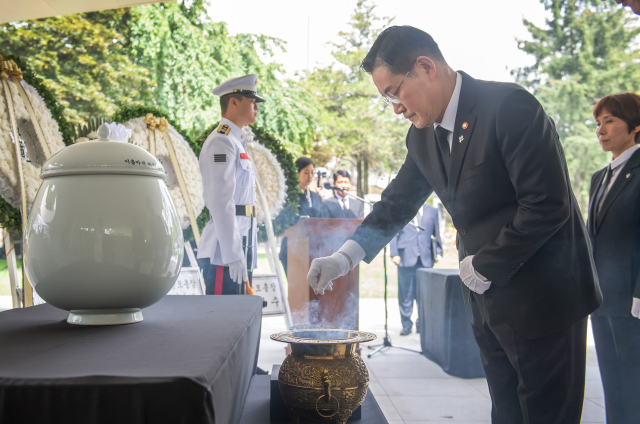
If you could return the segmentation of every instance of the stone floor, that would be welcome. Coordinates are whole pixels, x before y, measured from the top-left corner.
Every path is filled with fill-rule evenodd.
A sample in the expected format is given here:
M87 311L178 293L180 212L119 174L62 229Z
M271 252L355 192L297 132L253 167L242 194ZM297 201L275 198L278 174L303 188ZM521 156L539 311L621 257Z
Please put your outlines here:
M370 350L363 348L363 356L369 369L371 380L370 387L390 424L442 424L446 423L465 424L489 424L491 404L486 379L464 379L451 376L442 371L440 367L420 354L391 348L370 358L365 355ZM592 336L589 328L586 394L582 423L605 423L603 393ZM269 339L269 335L286 329L283 316L263 317L261 345L258 363L261 368L270 370L274 363L280 363L285 359L284 345ZM377 334L379 339L368 344L374 345L381 342L384 332L384 304L382 299L360 299L360 328ZM398 336L401 328L396 298L389 301L389 332L392 343L401 346L420 350L420 337L415 333L405 337Z

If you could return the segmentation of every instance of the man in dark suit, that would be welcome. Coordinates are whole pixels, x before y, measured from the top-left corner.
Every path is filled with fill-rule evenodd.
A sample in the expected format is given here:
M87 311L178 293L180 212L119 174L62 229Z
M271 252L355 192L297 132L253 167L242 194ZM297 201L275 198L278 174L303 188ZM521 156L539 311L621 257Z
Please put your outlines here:
M332 287L331 280L345 273L363 259L368 263L414 215L434 190L450 214L458 233L457 245L461 262L460 272L465 300L472 306L472 326L481 354L493 402L492 419L493 424L512 423L576 424L580 422L584 393L587 317L602 302L585 226L571 189L563 152L552 120L529 92L516 84L479 81L462 72L455 72L448 66L434 40L423 31L410 27L392 27L381 32L362 64L386 102L412 122L406 140L408 154L399 172L354 235L332 256L313 260L308 277L310 285L319 294Z
M603 294L603 304L591 316L598 361L604 389L607 424L626 424L640 421L640 403L637 396L640 391L640 270L640 143L640 96L632 93L622 93L604 97L596 105L594 111L597 127L597 135L604 151L612 153L612 160L608 166L594 174L591 182L588 227L592 241L594 258Z
M334 196L328 199L323 202L324 206L327 211L330 218L355 219L360 219L364 218L363 205L360 201L349 197L346 193L351 187L351 180L349 172L345 170L338 170L333 175L333 181L335 185L343 189L345 192L334 190Z
M412 222L407 225L390 241L390 253L393 263L398 266L398 299L403 329L399 335L407 335L411 333L413 325L411 318L413 311L413 304L416 297L416 273L418 268L432 268L436 262L443 254L439 230L437 209L425 203ZM432 251L435 246L437 251ZM419 230L418 226L425 230Z

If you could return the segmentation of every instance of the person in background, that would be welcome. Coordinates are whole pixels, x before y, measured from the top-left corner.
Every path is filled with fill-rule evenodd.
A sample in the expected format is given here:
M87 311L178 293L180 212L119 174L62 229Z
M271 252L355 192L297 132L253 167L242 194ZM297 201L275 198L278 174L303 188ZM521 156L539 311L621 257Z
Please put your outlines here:
M425 204L413 220L413 224L406 225L392 240L390 244L390 253L393 263L398 266L398 299L403 329L400 334L402 336L410 334L413 326L411 319L414 301L416 297L416 273L419 268L432 268L437 261L441 258L443 254L438 222L438 212L435 207ZM425 231L417 229L416 225L422 227ZM432 251L435 246L436 252Z
M364 211L362 202L358 200L351 198L346 194L351 188L351 180L349 172L345 170L339 170L334 173L333 178L334 185L339 187L345 190L345 192L334 190L334 197L325 200L325 208L326 206L329 218L356 219L364 219Z
M246 138L242 128L256 122L258 103L265 101L256 94L257 77L254 73L225 81L213 90L214 95L220 96L221 113L222 117L219 124L208 137L203 145L199 159L199 165L202 176L204 200L211 216L203 231L198 252L198 259L206 259L210 263L203 270L207 294L238 294L244 291L238 286L251 279L251 269L247 270L248 258L255 269L257 261L257 249L253 249L250 260L247 255L249 246L256 246L255 215L255 178L253 166L245 148ZM251 236L250 231L252 223L254 229Z
M315 164L310 158L302 157L296 160L295 164L298 170L299 186L302 192L299 193L298 216L306 216L314 218L325 218L327 213L320 195L310 189L309 186L313 180L314 176ZM281 243L281 248L279 254L279 258L287 274L287 255L288 251L287 244L287 238L283 237Z
M640 289L640 143L640 96L633 93L622 93L604 97L595 105L594 112L597 126L596 133L603 150L611 153L611 162L607 167L596 172L591 181L589 210L587 227L591 238L595 263L603 295L603 303L591 316L598 360L604 389L607 424L624 424L640 422L640 403L637 398L640 391Z

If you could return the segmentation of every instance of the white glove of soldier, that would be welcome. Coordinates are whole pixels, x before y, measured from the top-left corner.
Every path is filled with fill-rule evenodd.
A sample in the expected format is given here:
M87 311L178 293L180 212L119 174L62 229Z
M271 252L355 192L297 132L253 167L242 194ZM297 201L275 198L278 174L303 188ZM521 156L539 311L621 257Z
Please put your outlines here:
M640 299L638 298L633 298L633 301L631 313L634 317L639 318L640 318Z
M479 276L479 274L475 271L472 263L473 255L464 258L460 265L460 277L464 284L471 290L478 294L482 294L491 286L491 281L487 281Z
M307 277L309 284L316 294L324 294L325 290L332 290L332 280L347 274L350 270L349 261L344 253L337 252L328 257L317 258L313 260Z
M245 283L248 279L248 274L245 260L242 259L229 264L229 271L231 279L237 284L241 284Z

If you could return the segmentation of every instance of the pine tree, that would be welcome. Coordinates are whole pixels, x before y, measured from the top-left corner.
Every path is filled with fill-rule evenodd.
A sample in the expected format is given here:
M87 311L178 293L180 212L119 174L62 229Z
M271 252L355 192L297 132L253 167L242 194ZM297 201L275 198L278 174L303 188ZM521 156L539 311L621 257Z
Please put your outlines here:
M640 87L640 69L638 65L638 48L635 40L640 32L636 19L629 11L619 7L613 0L540 0L550 15L544 28L538 27L528 20L522 21L529 31L532 41L519 40L519 48L536 59L532 66L512 70L518 82L531 90L542 103L546 111L555 121L568 164L574 192L585 215L587 210L589 186L592 174L609 160L609 156L602 152L595 133L595 125L592 111L596 102L604 96L618 92L635 91Z

